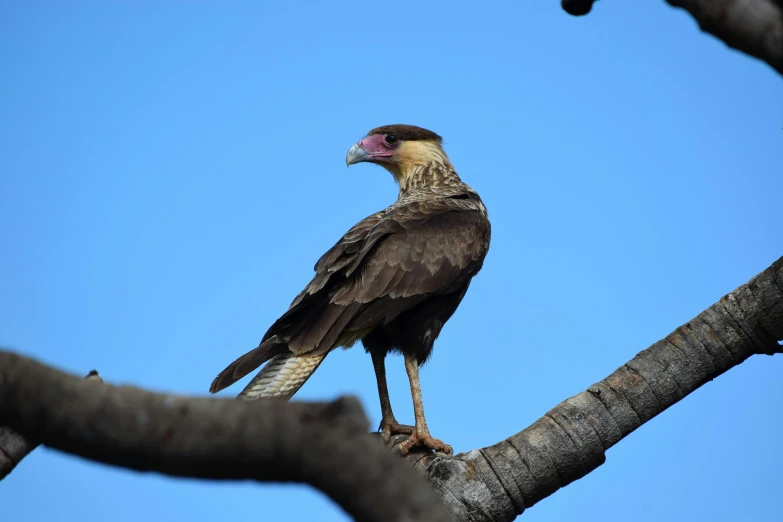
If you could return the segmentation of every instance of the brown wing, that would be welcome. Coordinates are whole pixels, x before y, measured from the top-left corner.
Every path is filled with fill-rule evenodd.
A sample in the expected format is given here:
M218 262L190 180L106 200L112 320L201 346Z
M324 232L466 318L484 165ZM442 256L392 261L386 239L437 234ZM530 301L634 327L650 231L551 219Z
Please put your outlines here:
M324 306L329 303L323 300L329 289L345 279L343 268L352 263L369 233L385 213L382 211L367 217L355 225L331 248L319 259L314 268L316 273L312 280L294 299L286 313L277 320L268 330L262 339L262 343L266 341L275 335L288 337L292 334L291 330L301 326L315 315L324 311Z
M443 198L411 202L405 205L391 207L385 211L369 217L352 228L316 265L316 275L304 291L296 298L287 312L270 328L264 339L277 336L287 342L289 350L297 354L310 353L323 353L338 344L352 342L370 329L393 320L396 316L431 296L445 294L462 287L480 268L489 244L489 222L475 203L461 199Z

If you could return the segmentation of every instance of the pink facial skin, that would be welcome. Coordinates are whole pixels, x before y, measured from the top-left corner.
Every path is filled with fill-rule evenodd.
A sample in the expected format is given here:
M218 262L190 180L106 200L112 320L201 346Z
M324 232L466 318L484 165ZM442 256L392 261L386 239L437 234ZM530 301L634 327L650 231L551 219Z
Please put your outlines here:
M400 142L398 141L391 145L386 142L386 135L382 134L376 134L364 138L356 144L366 151L368 156L367 161L386 161L394 156L395 151Z

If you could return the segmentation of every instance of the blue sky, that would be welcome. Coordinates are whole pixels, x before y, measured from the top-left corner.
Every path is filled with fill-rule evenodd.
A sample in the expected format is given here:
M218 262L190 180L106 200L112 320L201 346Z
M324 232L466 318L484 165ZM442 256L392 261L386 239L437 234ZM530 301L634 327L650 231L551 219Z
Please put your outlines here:
M599 2L591 15L577 20L562 12L558 2L397 2L389 3L133 2L0 2L0 344L77 374L97 368L108 381L175 393L204 395L215 373L254 344L310 278L314 261L356 221L394 201L397 189L388 173L370 164L345 169L344 154L370 127L409 122L441 133L457 170L483 197L493 223L493 242L484 268L436 345L432 361L421 372L429 428L460 451L492 444L524 428L560 401L585 389L783 255L779 217L783 198L783 92L780 75L701 32L687 14L661 3ZM527 521L590 520L683 521L780 520L779 481L783 357L755 357L685 399L608 451L606 465L526 512ZM205 482L124 471L39 448L0 486L0 500L8 520L233 520L346 520L344 513L308 487ZM357 348L332 354L296 397L315 401L356 393L376 425L380 415L370 358ZM388 361L392 400L399 420L413 420L402 359Z

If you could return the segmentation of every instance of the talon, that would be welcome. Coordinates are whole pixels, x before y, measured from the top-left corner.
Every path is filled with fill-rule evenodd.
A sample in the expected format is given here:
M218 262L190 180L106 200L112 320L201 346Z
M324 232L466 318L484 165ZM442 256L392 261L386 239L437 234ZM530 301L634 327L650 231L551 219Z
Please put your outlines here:
M393 435L401 434L410 435L414 432L414 427L407 425L400 424L393 418L391 419L385 419L381 421L378 430L380 431L382 439L385 443L388 443Z
M400 443L399 449L402 456L406 456L413 448L418 446L427 448L431 450L449 455L453 455L453 448L449 445L440 440L433 437L427 432L423 433L414 429L409 438L401 444Z

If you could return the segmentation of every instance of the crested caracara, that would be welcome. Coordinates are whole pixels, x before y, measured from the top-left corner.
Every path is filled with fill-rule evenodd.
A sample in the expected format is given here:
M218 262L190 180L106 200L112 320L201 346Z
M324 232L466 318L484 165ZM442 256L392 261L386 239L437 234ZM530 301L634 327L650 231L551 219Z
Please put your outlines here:
M222 390L266 362L263 368L238 396L248 400L266 397L287 399L294 395L334 348L351 346L360 339L371 356L376 375L382 413L380 428L384 440L397 433L411 435L400 448L403 455L416 445L451 454L451 447L430 435L424 416L418 369L430 356L436 338L463 298L472 279L481 268L490 243L490 225L485 207L478 194L461 180L442 147L442 138L433 132L410 125L390 125L373 129L347 152L346 165L362 162L376 163L390 172L400 187L397 202L355 224L316 264L314 278L266 333L258 347L238 358L217 376L209 389L212 393ZM384 361L388 352L402 352L412 394L415 416L415 427L398 424L393 414L387 390Z

